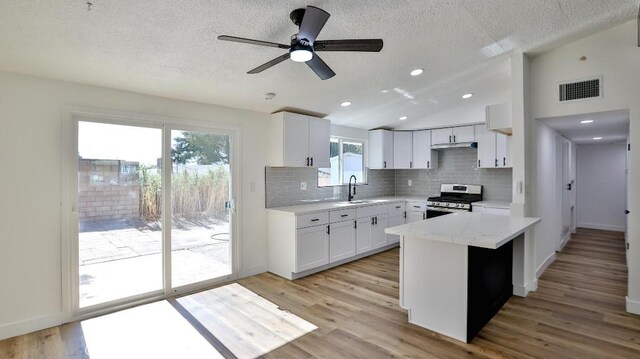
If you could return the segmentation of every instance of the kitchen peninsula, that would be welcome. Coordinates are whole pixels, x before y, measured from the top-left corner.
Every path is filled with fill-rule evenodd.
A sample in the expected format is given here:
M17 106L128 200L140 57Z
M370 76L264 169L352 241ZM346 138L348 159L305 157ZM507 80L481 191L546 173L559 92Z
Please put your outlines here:
M526 296L528 292L536 289L534 266L533 226L540 222L539 218L506 216L493 214L466 212L459 212L413 223L387 228L386 233L400 236L400 305L408 310L409 322L468 343L497 312L512 294Z

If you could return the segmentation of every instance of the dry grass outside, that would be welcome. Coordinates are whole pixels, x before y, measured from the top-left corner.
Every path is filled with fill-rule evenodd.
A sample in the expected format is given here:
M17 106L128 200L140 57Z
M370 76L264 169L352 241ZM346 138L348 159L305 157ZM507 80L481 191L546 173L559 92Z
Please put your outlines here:
M173 173L171 181L172 187L171 191L172 215L187 218L196 218L204 216L213 216L219 219L226 219L225 203L228 199L229 187L229 174L226 168L222 166L214 169L210 169L204 173L186 170L179 173ZM160 174L154 169L140 167L140 215L141 219L149 221L159 220L161 212L161 181Z

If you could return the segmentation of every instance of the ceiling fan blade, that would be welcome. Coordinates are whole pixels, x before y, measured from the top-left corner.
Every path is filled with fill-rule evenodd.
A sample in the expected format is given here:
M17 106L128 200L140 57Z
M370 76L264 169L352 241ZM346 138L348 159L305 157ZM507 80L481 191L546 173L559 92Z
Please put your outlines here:
M261 46L265 46L278 48L287 49L291 47L288 45L271 42L264 41L244 38L225 35L221 35L217 37L219 40L243 43Z
M383 47L383 39L349 39L347 40L332 40L316 41L314 44L314 51L350 51L373 52L379 52Z
M323 80L325 80L335 76L335 72L316 54L314 54L312 59L306 62L307 65Z
M317 36L320 32L324 26L330 16L329 13L319 8L312 6L307 6L301 23L299 29L298 39L307 39L312 45Z
M278 57L272 60L253 69L248 72L248 74L254 74L259 73L265 70L286 60L290 58L290 54L289 53L285 53L285 54Z

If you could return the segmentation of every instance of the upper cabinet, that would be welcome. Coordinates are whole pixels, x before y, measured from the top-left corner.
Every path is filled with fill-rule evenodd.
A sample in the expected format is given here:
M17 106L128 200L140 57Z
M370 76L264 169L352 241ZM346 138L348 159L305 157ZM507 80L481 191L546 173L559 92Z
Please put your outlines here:
M512 167L510 151L511 143L511 137L503 134L494 132L487 129L486 125L482 124L483 125L476 125L476 136L478 148L477 155L478 153L478 167L483 168L508 168Z
M439 145L444 144L455 143L474 142L475 140L474 126L464 126L448 128L437 129L431 130L431 139L433 145Z
M413 133L410 131L393 131L393 159L393 168L398 169L406 169L413 168L413 144L412 146L413 138Z
M270 160L270 166L297 167L319 167L326 168L330 167L329 151L330 137L330 121L322 119L304 115L286 112L280 112L272 115L271 137L272 137Z
M508 135L512 135L512 109L510 103L506 103L502 104L491 105L486 107L486 127L491 131L493 131Z
M394 136L393 131L380 129L378 130L373 130L369 131L369 146L368 150L369 154L369 169L394 169Z
M413 146L412 155L413 159L412 168L419 169L434 169L438 167L438 155L437 151L431 149L431 142L432 130L423 130L421 131L414 131L412 142Z

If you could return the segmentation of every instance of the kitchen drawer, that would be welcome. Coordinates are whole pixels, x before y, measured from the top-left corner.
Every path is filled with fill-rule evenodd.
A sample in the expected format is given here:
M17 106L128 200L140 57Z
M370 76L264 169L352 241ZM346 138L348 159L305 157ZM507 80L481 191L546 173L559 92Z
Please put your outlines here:
M392 203L388 205L388 212L390 217L392 216L403 215L406 208L406 203L404 202L399 202L395 203Z
M353 220L355 219L356 211L355 209L343 209L345 210L330 211L329 214L329 219L330 223L343 222L341 221Z
M384 205L380 205L370 206L358 208L356 210L356 217L359 218L374 216L378 215L385 214L388 212L387 206L385 203Z
M426 200L425 202L419 201L407 201L406 210L409 211L418 211L422 212L426 211Z
M300 215L296 216L296 228L303 228L320 225L327 224L329 220L328 212L319 212L317 213L308 214Z

